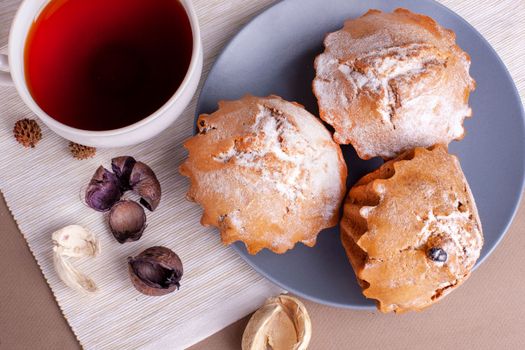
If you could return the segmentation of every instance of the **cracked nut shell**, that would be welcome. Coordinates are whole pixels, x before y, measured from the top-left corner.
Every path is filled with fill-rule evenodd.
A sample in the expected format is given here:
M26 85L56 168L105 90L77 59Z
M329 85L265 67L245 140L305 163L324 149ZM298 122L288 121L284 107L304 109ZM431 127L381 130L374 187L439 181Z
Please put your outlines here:
M120 181L121 189L124 191L131 190L130 179L131 173L136 163L136 161L133 157L129 156L121 156L112 159L111 163L112 169L115 174Z
M79 225L70 225L52 233L53 251L53 263L58 276L66 285L75 290L85 293L95 293L98 289L94 281L88 276L74 266L70 259L74 258L93 257L100 253L100 242L94 233Z
M160 183L152 169L144 163L138 162L131 156L121 156L112 159L112 169L116 175L120 182L120 186L122 191L132 190L141 196L140 203L145 206L148 210L153 211L156 209L159 204L161 197L161 188Z
M161 197L161 189L160 184L153 170L147 165L141 162L137 162L133 167L132 171L131 171L129 184L136 193L141 196L140 203L151 211L155 210L159 204Z
M96 171L89 183L89 184L86 190L85 199L87 205L95 210L103 212L108 210L119 200L122 195L118 178L112 173L102 166L100 166Z
M130 200L122 200L114 204L109 213L108 220L109 227L113 235L118 242L121 243L136 241L140 239L146 227L146 216L143 207L139 204Z
M253 314L247 325L242 338L242 350L258 350L273 349L306 350L310 342L312 331L311 321L307 311L303 303L296 298L288 295L281 295L276 297L268 299L262 307Z
M183 274L183 268L182 263L178 255L168 248L160 246L155 246L145 250L135 257L128 257L128 269L132 283L137 290L143 294L151 296L161 296L172 292L180 287L180 280Z

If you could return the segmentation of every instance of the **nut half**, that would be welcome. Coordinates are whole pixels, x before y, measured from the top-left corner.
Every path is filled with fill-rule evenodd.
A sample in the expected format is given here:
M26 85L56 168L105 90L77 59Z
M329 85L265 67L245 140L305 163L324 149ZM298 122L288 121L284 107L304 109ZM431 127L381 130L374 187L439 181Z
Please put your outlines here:
M151 296L160 296L168 294L180 288L180 283L183 273L183 267L182 262L177 254L168 248L160 246L156 246L147 249L135 257L128 257L128 269L131 281L135 288L143 294Z
M244 332L242 340L242 350L265 350L269 349L282 350L304 350L308 347L311 337L312 328L310 318L303 303L296 298L286 295L280 295L280 296L268 299L262 307L253 314Z

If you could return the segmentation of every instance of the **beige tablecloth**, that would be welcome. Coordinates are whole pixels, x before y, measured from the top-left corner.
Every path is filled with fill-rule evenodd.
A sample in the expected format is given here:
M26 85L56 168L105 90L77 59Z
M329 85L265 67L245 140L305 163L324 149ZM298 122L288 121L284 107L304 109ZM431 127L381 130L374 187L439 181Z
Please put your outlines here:
M181 143L192 135L195 99L176 122L167 130L153 139L132 147L98 150L96 158L84 161L74 160L69 153L66 141L52 132L42 123L43 139L35 149L23 149L13 138L12 131L15 121L24 117L35 118L24 105L13 87L0 89L0 165L0 186L7 203L56 298L63 313L82 346L88 349L103 349L126 348L156 349L160 348L181 349L200 341L256 309L267 297L278 294L281 290L253 270L231 249L222 245L215 229L202 227L200 223L201 209L184 198L189 182L177 172L186 154ZM87 207L80 199L79 195L100 163L109 168L111 158L120 155L130 155L152 166L162 184L163 193L161 204L154 213L147 213L148 226L140 241L121 245L112 236L108 230L105 216ZM82 259L75 263L79 269L92 277L100 288L96 296L85 296L67 287L58 277L53 266L51 232L70 224L80 224L95 232L101 240L102 252L96 259ZM176 251L184 263L184 273L180 290L167 296L154 298L139 294L131 285L127 270L127 257L136 255L146 248L161 244ZM203 1L193 1L200 16L205 53L216 53L228 37L239 25L239 19L247 19L264 5L256 3L231 4ZM18 1L2 2L2 29L7 28ZM205 66L207 71L214 55L207 54Z

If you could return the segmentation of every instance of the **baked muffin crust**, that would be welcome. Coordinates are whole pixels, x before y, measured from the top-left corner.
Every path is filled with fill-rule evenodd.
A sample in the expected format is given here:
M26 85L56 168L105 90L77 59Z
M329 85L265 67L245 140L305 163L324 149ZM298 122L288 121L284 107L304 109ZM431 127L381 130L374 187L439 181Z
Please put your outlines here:
M479 256L483 242L482 230L473 196L456 157L448 154L445 146L439 145L428 149L419 148L405 153L364 177L351 189L345 202L341 228L341 239L365 296L376 300L381 312L417 310L427 307L443 297L466 280Z
M470 57L455 44L455 35L451 30L445 29L429 17L411 12L405 9L397 9L391 14L372 9L361 17L346 21L342 29L327 35L324 42L325 51L315 59L316 77L313 82L313 90L317 98L322 119L335 128L334 140L341 144L352 144L361 158L366 159L378 156L389 160L404 151L420 146L428 147L438 143L445 144L464 137L463 120L472 115L468 103L469 94L475 88L475 81L469 76Z
M261 98L248 95L238 101L221 101L217 111L209 115L201 115L198 120L199 133L185 142L185 146L189 153L188 158L180 168L181 174L189 177L191 182L188 198L199 203L203 208L202 224L216 226L225 244L242 241L252 255L266 248L278 254L292 248L298 241L312 247L320 230L336 225L339 219L339 209L344 196L347 170L340 148L332 139L330 134L321 122L297 103L288 102L276 96Z

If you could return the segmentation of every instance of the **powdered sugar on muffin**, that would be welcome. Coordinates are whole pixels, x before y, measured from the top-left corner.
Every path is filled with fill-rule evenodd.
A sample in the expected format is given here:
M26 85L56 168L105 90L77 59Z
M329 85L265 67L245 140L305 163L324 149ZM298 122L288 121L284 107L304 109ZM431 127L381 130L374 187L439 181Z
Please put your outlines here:
M247 96L240 100L220 102L218 111L210 115L202 115L198 122L200 133L185 143L190 155L181 168L181 173L191 178L191 185L188 196L202 205L204 209L202 224L217 226L226 244L239 240L243 241L252 254L264 248L280 253L292 248L298 241L310 246L315 244L316 236L321 229L336 225L339 207L345 191L346 167L339 147L331 139L331 135L319 121L298 104L287 102L276 96L264 98Z
M344 214L341 223L341 239L365 296L377 300L379 310L400 312L425 308L443 297L467 279L480 254L483 242L481 226L473 197L456 158L448 153L444 146L438 145L429 149L419 148L405 153L360 180L350 191L344 206Z
M471 59L455 44L455 34L441 27L429 17L412 13L404 9L398 9L391 13L371 10L360 18L346 22L344 28L327 36L325 40L325 52L317 57L315 62L316 76L312 87L318 100L321 118L335 127L334 139L341 144L352 144L361 158L366 159L377 156L392 158L404 151L419 146L427 147L438 143L447 144L451 141L464 137L463 120L472 114L468 104L469 92L474 89L474 82L468 73Z

